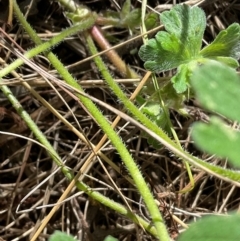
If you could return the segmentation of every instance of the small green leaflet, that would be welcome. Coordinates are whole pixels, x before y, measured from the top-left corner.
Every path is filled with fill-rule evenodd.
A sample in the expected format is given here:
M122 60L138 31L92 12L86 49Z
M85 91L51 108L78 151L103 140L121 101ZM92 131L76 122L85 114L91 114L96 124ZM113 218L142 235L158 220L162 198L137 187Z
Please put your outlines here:
M139 26L141 22L141 10L140 8L136 8L132 10L131 9L131 2L130 0L126 0L124 3L120 12L113 11L111 10L107 10L107 11L103 13L103 16L108 19L109 22L113 25L117 27L124 28L126 27L131 29L133 30L134 28Z
M181 93L185 92L186 89L189 84L189 80L192 74L192 71L196 68L198 63L197 62L197 61L192 60L194 61L191 61L187 64L183 64L178 67L176 75L171 78L171 81L173 84L174 89L178 92L176 93Z
M115 238L110 235L108 236L103 240L106 241L119 241L119 240Z
M155 38L148 41L146 45L141 46L139 53L140 58L145 62L144 67L148 70L157 73L171 69L178 68L175 76L171 80L177 93L182 93L186 91L190 82L190 76L199 63L201 64L213 60L223 63L234 68L238 67L238 63L237 61L240 57L240 25L236 23L231 25L225 30L221 31L213 42L202 50L201 51L202 40L206 25L206 19L204 11L197 7L190 7L187 5L176 5L169 11L163 12L160 16L160 21L164 26L166 31L161 31L156 34Z
M145 114L157 125L165 131L168 132L170 132L168 126L168 121L167 121L169 117L165 115L169 115L169 113L165 113L161 107L160 106L158 102L154 101L148 101L141 110L144 114ZM161 144L153 138L147 134L143 132L143 136L147 138L148 143L156 149L161 147Z
M126 0L123 5L122 9L120 13L120 23L124 26L126 26L130 28L133 28L140 25L141 17L141 10L139 8L133 9L131 12L131 2L130 0Z
M69 235L66 233L56 230L51 236L50 235L49 241L76 241L76 239L75 239L70 235Z
M218 56L225 57L231 57L235 59L239 59L240 57L240 25L237 23L232 23L226 30L222 30L211 44L201 50L200 53L204 58L210 58Z

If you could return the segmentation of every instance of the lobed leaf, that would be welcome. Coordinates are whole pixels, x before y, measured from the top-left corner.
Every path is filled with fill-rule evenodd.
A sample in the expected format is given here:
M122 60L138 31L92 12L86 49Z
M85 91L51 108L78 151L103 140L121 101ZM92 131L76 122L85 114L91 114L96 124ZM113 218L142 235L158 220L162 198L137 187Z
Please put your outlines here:
M121 12L120 13L120 18L122 19L126 18L124 17L126 16L130 13L131 9L131 1L130 0L126 0L123 5L122 8Z
M198 56L202 43L202 38L205 30L206 24L206 18L205 14L203 10L197 7L190 7L187 5L177 5L170 11L166 11L161 14L160 17L161 22L169 33L175 35L181 42L186 52L190 58Z
M50 235L49 241L76 241L76 239L75 239L70 235L69 235L66 233L56 230L51 236Z
M119 240L110 235L106 237L103 241L119 241Z
M240 57L240 25L237 23L232 23L226 30L222 30L211 44L201 50L200 53L203 57L208 58L219 56L231 57L235 59L239 59Z
M150 120L156 124L158 126L170 134L171 134L169 129L168 126L168 120L169 116L165 116L170 114L169 113L165 113L162 108L159 104L158 102L149 101L142 107L141 111L148 116ZM143 133L143 137L146 137L147 139L148 144L149 144L155 148L160 148L162 145L152 137L145 133Z
M159 17L157 16L160 16L156 13L150 13L146 15L145 21L145 25L147 29L148 30L152 29L158 26L159 24Z
M139 51L139 55L142 60L145 61L144 67L149 70L155 72L159 72L175 68L182 64L185 64L194 59L198 58L201 46L201 43L206 24L206 18L204 12L200 8L196 7L190 7L187 5L176 5L169 11L164 12L160 15L160 19L164 26L167 32L162 31L158 32L154 39L149 40L147 44L142 46Z
M227 216L214 216L204 217L199 221L195 223L191 224L190 228L180 235L178 241L217 241L235 241L239 240L240 234L239 224L240 220L240 215L238 214L233 214L235 215Z
M231 57L227 57L217 56L215 57L213 57L209 58L209 59L217 61L226 65L232 68L237 68L239 65L238 61L235 59Z

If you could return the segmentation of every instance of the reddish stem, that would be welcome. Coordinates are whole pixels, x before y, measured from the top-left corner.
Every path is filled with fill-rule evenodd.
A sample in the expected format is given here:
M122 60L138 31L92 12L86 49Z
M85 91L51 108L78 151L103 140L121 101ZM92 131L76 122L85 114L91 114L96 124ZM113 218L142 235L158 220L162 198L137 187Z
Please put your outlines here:
M106 54L113 64L117 69L122 76L130 78L139 78L139 75L126 64L116 52L115 50L109 50ZM98 27L97 26L93 26L90 30L91 35L93 38L98 44L102 50L106 50L111 48L111 46L107 40L105 38Z

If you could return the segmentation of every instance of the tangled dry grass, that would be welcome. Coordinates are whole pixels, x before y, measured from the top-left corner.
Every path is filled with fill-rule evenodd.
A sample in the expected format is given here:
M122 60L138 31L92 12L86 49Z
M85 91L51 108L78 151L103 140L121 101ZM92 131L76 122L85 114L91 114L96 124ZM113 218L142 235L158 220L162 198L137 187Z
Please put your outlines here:
M0 240L30 240L39 225L65 190L69 184L60 171L54 173L56 167L43 148L32 141L33 136L5 97L1 95L0 104L0 131L14 134L0 134ZM188 223L200 217L214 212L220 214L239 208L239 188L212 177L198 169L192 168L195 180L194 190L184 193L177 192L189 188L189 179L182 162L172 155L163 147L156 149L150 146L136 126L121 121L117 128L121 137L125 142L132 155L136 161L156 198L173 240L177 239L179 233L183 231ZM138 227L119 215L91 199L86 195L74 189L71 192L71 198L65 201L46 225L38 240L47 240L54 230L63 230L83 240L99 241L110 234L120 240L153 240L153 238ZM63 159L72 170L78 171L92 151L87 144L79 140L77 136L36 99L21 87L17 79L9 74L8 81L13 83L11 87L22 104ZM121 169L119 174L109 165L98 158L94 160L90 170L84 174L84 180L88 185L114 200L124 204L122 199L111 182L113 180L133 210L144 218L149 219L141 197L134 187L125 179L128 175L122 162L111 143L107 142L101 151ZM86 89L87 93L119 109L123 108L108 88L91 60L83 61L89 54L83 36L79 35L70 38L57 46L53 50L81 85ZM54 89L46 83L39 73L32 69L27 64L18 69L18 73L44 98L75 127L80 130L91 143L97 145L103 134L92 118L70 95L55 85L56 90L64 98L65 103L61 100ZM206 12L208 24L204 38L204 42L211 42L220 30L224 29L234 22L240 22L240 4L235 0L211 0L167 1L149 0L147 5L158 12L170 9L174 4L185 2L190 5L199 5ZM44 41L69 25L61 8L56 1L43 0L36 1L28 15L28 21ZM191 99L185 104L190 116L186 118L171 109L171 117L173 125L184 148L190 152L208 161L225 167L228 161L217 159L213 156L208 156L196 150L189 136L189 128L194 121L199 120L208 121L208 115ZM119 43L124 44L116 50L122 58L142 76L146 73L136 51L129 51L139 48L142 43L139 39L133 43L125 41L135 37L126 29L120 29L105 25L104 30L113 46ZM91 0L80 2L99 14L107 9L119 11L118 5L122 6L124 1L113 1ZM14 20L14 25L7 33L25 50L33 47L33 43L23 31L21 26ZM139 80L124 79L105 57L103 57L114 77L130 95L136 87ZM35 64L55 77L60 78L45 58L40 55L32 60ZM7 64L17 57L2 47L0 56ZM8 5L7 1L2 1L0 9L1 17L5 13ZM116 116L104 108L103 113L112 122ZM131 0L132 8L141 7L141 1ZM30 1L18 1L24 10ZM15 213L20 203L19 213ZM47 181L42 182L53 173Z

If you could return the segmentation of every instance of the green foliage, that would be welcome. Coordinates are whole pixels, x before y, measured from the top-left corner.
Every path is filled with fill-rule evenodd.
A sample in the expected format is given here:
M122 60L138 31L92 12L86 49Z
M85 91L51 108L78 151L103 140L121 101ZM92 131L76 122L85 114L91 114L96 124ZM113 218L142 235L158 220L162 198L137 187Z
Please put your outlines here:
M201 67L193 73L191 84L196 93L196 97L201 104L207 109L211 111L216 112L234 121L240 122L240 111L239 107L240 99L240 79L235 70L216 62L212 63ZM228 158L230 162L236 166L240 167L240 133L230 128L218 117L212 117L209 124L199 123L194 124L193 127L192 136L197 145L200 149L216 155L220 157Z
M235 59L239 59L240 55L240 25L237 23L232 23L226 30L222 30L211 44L201 50L200 53L204 58L211 58L220 56L223 57L231 57Z
M181 64L177 69L177 71L176 75L171 78L171 81L173 84L174 89L177 90L177 93L183 93L186 89L188 86L189 80L191 76L192 72L195 68L197 65L197 61L194 61L194 60L186 64Z
M160 16L160 21L164 26L166 31L161 31L156 34L155 38L149 40L146 45L144 45L140 48L139 53L140 58L145 62L144 67L153 72L157 73L177 68L176 74L171 79L171 83L178 97L174 96L172 89L167 84L168 89L164 88L161 94L167 95L168 102L162 96L162 99L168 108L173 108L182 114L183 108L183 101L185 100L185 96L189 94L190 91L186 92L190 86L190 80L194 71L200 64L204 64L208 62L215 61L223 63L231 67L236 68L238 64L237 60L240 56L240 25L236 23L231 25L225 30L221 31L213 42L201 50L202 40L206 25L206 16L202 9L195 7L190 7L187 5L176 5L169 11L163 12ZM147 111L145 107L144 112L151 112L151 108ZM162 128L166 128L163 125L158 125ZM168 101L173 97L173 101ZM156 103L160 101L155 99Z
M200 42L196 38L201 35L201 25L194 22L199 20L200 12L197 8L190 8L186 6L182 7L175 7L175 12L172 10L163 14L163 21L168 32L164 32L160 37L160 48L166 55L162 57L170 58L166 60L174 61L178 71L183 73L176 76L175 81L173 78L174 86L178 92L184 92L184 83L179 85L179 81L183 79L187 86L192 69L196 67L196 63L201 62L202 55L199 59L198 51L193 49L200 47ZM145 229L157 237L162 240L169 240L167 230L155 201L136 164L117 134L110 127L108 122L92 102L87 98L81 95L77 95L85 107L97 122L112 143L116 148L125 164L146 204L155 227L146 222L139 217L131 213L121 205L113 202L99 193L97 193L81 182L76 183L77 188L83 191L93 198L123 215L137 222ZM161 129L156 127L154 122L149 121L128 99L114 81L98 55L95 60L100 71L102 69L102 74L120 100L124 103L125 108L137 119L154 133L156 133L159 140L171 150L183 158L190 158L192 162L214 171L214 167L204 166L198 159L194 162L194 158L178 147ZM82 89L61 64L51 53L47 53L47 57L66 82L81 91ZM130 1L128 0L124 4L122 11L119 16L121 24L131 27L131 23L135 26L134 20L137 15L135 10L130 11ZM94 24L95 16L87 13L82 15L77 9L70 17L75 24L80 20L83 26L81 30L87 29ZM147 115L157 119L160 125L162 122L159 116L162 112L161 108L157 108L155 103L149 102L144 110ZM73 237L61 232L57 231L48 239L51 241L59 241L63 240L70 241L76 240ZM47 149L52 150L51 145L43 141L44 136L40 136L39 128L31 123L23 116L33 132ZM10 91L5 91L6 96L12 101L13 105L21 111L22 108L17 101L13 99ZM234 66L234 61L225 56L217 56L213 55L212 59L224 60ZM56 159L60 159L57 154L53 149L51 156L60 167L63 164ZM41 51L45 51L49 44L56 44L59 38L55 38L43 46ZM72 180L72 174L63 168L63 172ZM91 46L89 39L88 41L89 47L93 55L97 52ZM192 27L187 26L187 29L183 29L187 22L188 26L191 22ZM174 66L173 64L162 61L165 65ZM36 42L40 47L41 40L39 38ZM82 21L85 17L88 19L87 24ZM175 54L176 59L166 54ZM112 236L105 239L115 240ZM232 31L225 31L227 36ZM2 90L7 89L7 86L2 86ZM29 58L34 55L24 55ZM32 38L37 40L37 35ZM182 54L178 57L175 53ZM173 45L166 40L172 41ZM190 59L185 61L185 57ZM178 65L176 60L180 61ZM193 13L191 9L195 9ZM180 35L180 43L178 38ZM165 38L165 42L161 42Z
M190 59L198 57L199 50L200 50L203 33L206 25L206 21L204 13L200 8L195 7L191 9L188 5L176 5L172 10L163 12L160 16L160 22L164 25L167 32L163 31L158 32L154 39L149 40L148 43L140 48L139 55L145 62L145 68L150 70L154 72L159 72L164 71L175 68L182 64L189 62L189 58Z
M150 101L146 103L142 109L141 109L143 113L147 115L149 119L153 121L154 123L162 128L169 133L171 132L168 130L167 119L166 115L164 112L164 111L157 102ZM145 133L143 133L143 137L146 137L149 145L150 145L157 149L158 148L159 148L163 145L156 140L147 134ZM168 112L167 114L169 114Z
M169 107L179 111L183 115L187 114L183 107L184 96L177 94L173 87L173 85L167 81L163 79L163 81L160 77L157 81L158 81L159 88L156 92L153 82L148 82L146 86L144 87L142 91L144 93L145 99L139 95L136 99L139 106L145 106L140 111L145 114L149 119L162 129L170 136L172 135L169 125L168 119L170 118ZM161 147L161 143L153 138L149 135L143 132L143 137L147 139L149 145L150 145L157 149ZM166 105L165 112L163 108L159 103L159 96L161 96L162 102Z
M117 27L128 28L132 29L136 27L140 26L141 18L141 10L138 8L131 10L131 2L130 0L126 0L124 3L120 12L117 12L109 10L105 12L104 16L110 20L111 24L112 24Z
M195 71L191 82L194 89L196 93L196 97L205 108L212 111L217 112L231 119L240 123L240 110L239 106L240 100L240 80L238 75L236 71L224 65L220 64L216 62L212 62L212 63L201 67Z
M103 240L106 241L117 241L119 240L115 238L110 235L108 236Z
M193 73L191 82L192 86L196 93L196 97L200 104L208 110L234 121L240 122L240 112L239 108L240 98L240 78L234 70L227 66L214 61L199 68ZM228 158L229 162L235 166L240 167L240 152L239 148L240 144L240 135L239 131L233 130L219 117L213 116L208 124L202 123L195 123L192 128L192 137L196 145L202 150L220 157ZM226 241L224 240L232 241L239 240L240 234L239 224L240 220L240 214L233 214L235 215L224 217L214 216L200 219L201 220L191 225L189 229L180 236L178 241L188 241L192 240L199 241Z
M57 230L58 231L56 231L50 236L49 241L75 241L77 240L72 237L72 236L65 233Z
M140 9L133 9L131 12L131 2L130 0L126 0L124 4L123 5L122 9L119 16L120 16L120 24L126 27L133 28L140 25L141 15Z
M240 234L239 224L240 220L240 215L238 214L233 214L235 215L227 216L211 216L202 218L201 220L195 223L191 224L190 228L180 235L178 241L235 241L239 240Z
M143 113L144 113L149 116L150 119L153 119L156 124L163 127L163 128L165 127L167 123L166 122L166 118L164 118L163 113L163 111L161 107L155 102L148 102L142 109Z
M206 151L211 154L214 154L220 157L228 158L230 162L236 166L240 167L240 148L239 150L240 142L240 133L233 130L226 126L225 123L216 117L212 117L209 124L199 123L195 124L193 130L192 137L198 147L202 150Z
M131 2L130 0L126 0L124 3L120 12L112 11L113 10L108 10L102 15L107 19L106 23L107 22L112 25L121 28L129 28L133 31L135 28L140 26L141 22L141 9L139 8L131 9ZM145 19L145 23L147 30L151 29L155 27L159 24L159 19L158 14L154 13L150 13L146 15Z
M58 231L56 231L50 236L49 241L75 241L77 240L72 237L72 236L65 233L57 230ZM119 240L115 238L110 235L108 236L103 240L106 241L117 241Z
M82 6L77 8L76 9L74 12L66 12L66 16L75 24L77 24L81 22L83 20L91 16L91 14L92 14L88 8Z
M150 13L146 15L145 20L145 25L147 30L150 30L158 26L159 24L159 15L156 13Z
M190 7L187 5L176 5L169 11L163 12L160 16L160 21L165 27L165 31L158 32L154 39L150 39L147 44L142 46L139 51L140 58L145 62L144 67L149 70L157 73L172 69L177 68L177 74L171 79L174 87L177 93L183 93L187 90L192 73L199 63L204 63L210 60L216 60L224 63L232 67L237 67L238 65L237 59L240 57L240 26L236 23L231 25L225 30L221 31L214 41L208 46L201 50L202 40L206 25L206 18L203 10L197 7Z

